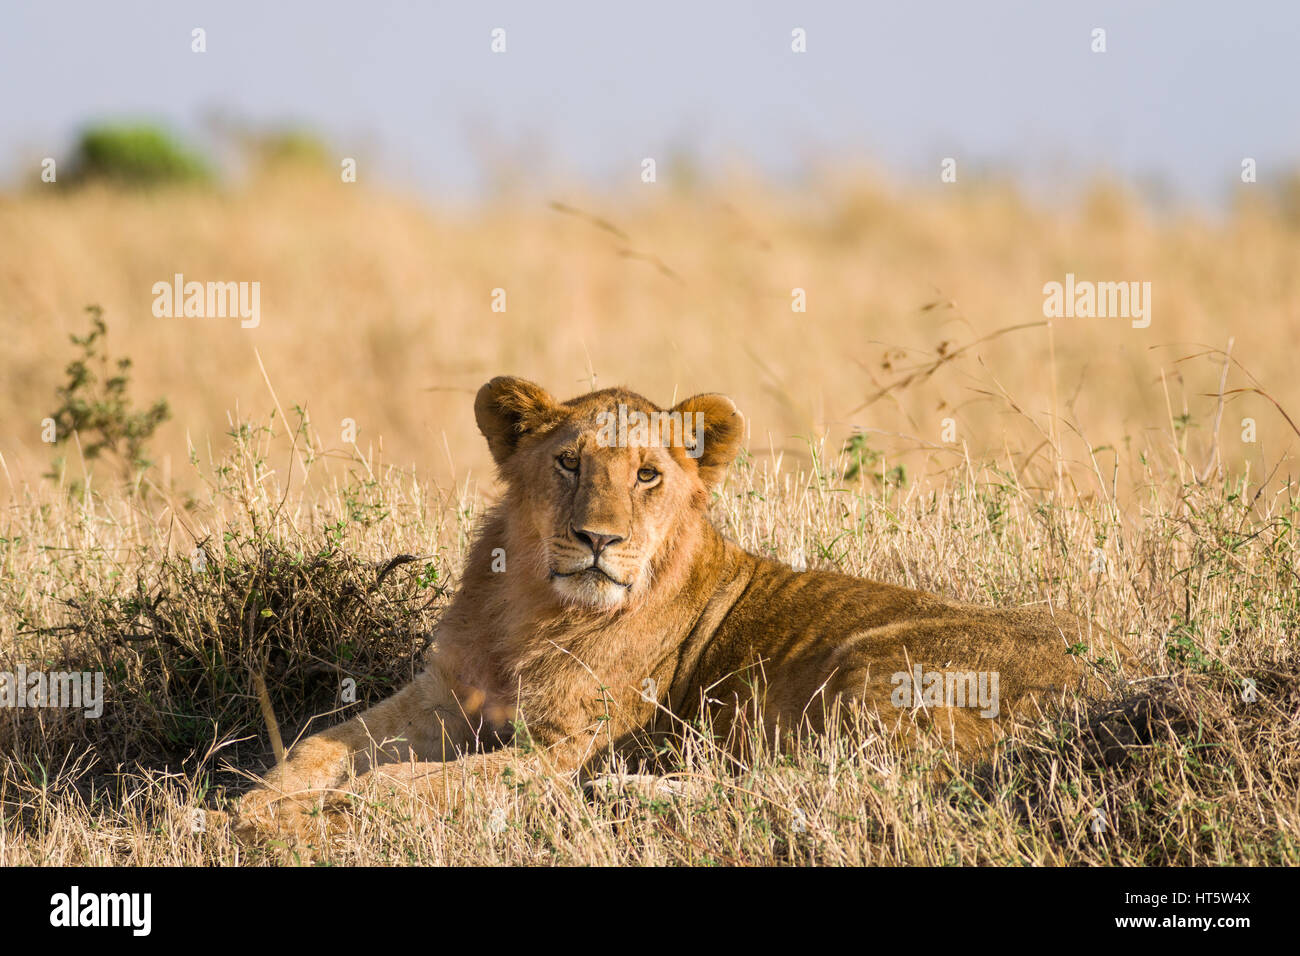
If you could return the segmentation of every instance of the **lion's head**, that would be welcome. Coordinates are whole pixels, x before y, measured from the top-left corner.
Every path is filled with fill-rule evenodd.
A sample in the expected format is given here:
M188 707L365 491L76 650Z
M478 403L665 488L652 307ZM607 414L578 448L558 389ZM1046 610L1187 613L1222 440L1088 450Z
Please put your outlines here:
M626 389L606 389L560 403L533 382L500 376L480 388L475 405L476 418L507 488L505 503L511 548L510 561L524 560L527 573L548 581L555 596L564 604L613 613L636 606L671 565L688 561L707 521L709 490L719 481L740 447L744 420L728 397L715 394L697 395L667 410Z

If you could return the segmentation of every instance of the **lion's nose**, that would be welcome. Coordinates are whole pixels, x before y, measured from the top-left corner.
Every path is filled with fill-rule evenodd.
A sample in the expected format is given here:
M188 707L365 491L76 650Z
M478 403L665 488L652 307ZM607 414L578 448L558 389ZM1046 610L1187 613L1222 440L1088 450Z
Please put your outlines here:
M594 556L598 557L607 546L617 543L623 540L622 536L603 534L583 529L572 528L572 533L580 540L585 542L591 549Z

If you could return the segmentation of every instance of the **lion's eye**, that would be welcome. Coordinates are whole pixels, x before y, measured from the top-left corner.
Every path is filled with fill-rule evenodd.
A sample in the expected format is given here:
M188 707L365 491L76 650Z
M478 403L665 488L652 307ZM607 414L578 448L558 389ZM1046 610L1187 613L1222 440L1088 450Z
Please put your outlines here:
M574 472L578 470L579 464L579 460L577 455L571 452L566 452L558 456L557 460L561 467L567 471Z
M638 480L644 483L648 483L653 481L659 477L659 472L655 469L651 467L642 467L637 474Z

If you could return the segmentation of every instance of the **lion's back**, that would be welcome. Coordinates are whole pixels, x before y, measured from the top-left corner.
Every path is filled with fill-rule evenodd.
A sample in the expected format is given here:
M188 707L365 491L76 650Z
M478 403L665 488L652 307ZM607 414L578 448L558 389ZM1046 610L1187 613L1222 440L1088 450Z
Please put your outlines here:
M762 669L766 704L790 715L805 714L813 697L828 694L863 699L880 710L888 706L896 674L935 671L994 676L1009 711L1029 696L1063 688L1094 689L1099 670L1115 670L1098 662L1108 659L1122 668L1133 662L1130 651L1105 630L1068 612L1041 606L1002 608L956 602L931 593L828 571L797 572L778 563L754 557L750 581L713 636L711 677ZM725 679L722 689L737 691L747 679Z

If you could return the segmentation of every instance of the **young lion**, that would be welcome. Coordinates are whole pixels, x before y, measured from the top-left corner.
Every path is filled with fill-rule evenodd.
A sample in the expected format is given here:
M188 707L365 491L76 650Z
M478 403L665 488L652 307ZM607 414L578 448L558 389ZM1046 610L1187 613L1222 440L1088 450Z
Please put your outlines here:
M705 713L724 736L741 712L760 712L770 737L801 729L822 730L836 703L854 702L912 725L928 726L969 753L994 740L995 728L1020 707L1054 689L1088 686L1088 660L1128 661L1124 646L1060 610L986 608L828 571L800 571L748 553L722 537L706 517L710 495L741 446L743 423L733 403L719 394L698 395L666 411L624 388L603 390L560 403L534 383L498 376L479 390L474 412L506 487L502 501L488 513L468 558L461 589L439 625L426 670L402 691L351 720L304 740L240 804L239 823L252 832L282 830L356 774L372 773L416 788L441 805L459 799L466 773L585 771L610 754Z

